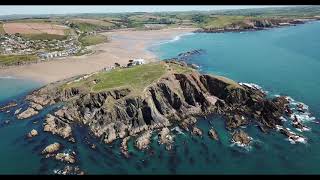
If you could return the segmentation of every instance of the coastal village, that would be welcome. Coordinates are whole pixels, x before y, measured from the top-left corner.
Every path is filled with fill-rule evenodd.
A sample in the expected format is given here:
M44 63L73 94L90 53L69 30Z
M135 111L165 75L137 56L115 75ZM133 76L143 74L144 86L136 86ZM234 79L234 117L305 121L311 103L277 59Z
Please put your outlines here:
M49 40L45 39L41 40L34 40L22 37L20 34L9 34L0 34L0 45L1 43L0 53L4 55L28 55L35 54L41 59L49 59L57 57L64 57L74 55L78 53L83 53L85 50L81 48L81 43L78 42L78 35L73 35L64 40L60 40L56 39Z

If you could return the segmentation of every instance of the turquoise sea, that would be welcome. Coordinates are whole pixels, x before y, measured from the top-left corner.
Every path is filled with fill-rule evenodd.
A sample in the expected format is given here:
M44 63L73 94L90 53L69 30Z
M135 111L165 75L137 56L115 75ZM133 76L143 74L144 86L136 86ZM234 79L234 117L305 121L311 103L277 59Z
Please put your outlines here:
M320 35L320 22L313 22L302 25L272 29L263 31L247 32L205 34L207 33L188 34L178 37L173 40L155 44L148 49L163 59L176 57L179 53L196 49L204 49L204 54L190 57L187 62L199 65L202 72L216 74L228 77L239 82L253 83L262 87L270 96L279 95L286 95L309 106L310 115L306 117L300 116L312 131L298 132L307 138L305 143L291 144L283 135L275 131L265 135L255 126L242 127L253 138L253 142L249 148L238 147L230 142L230 133L224 129L224 121L219 117L210 117L206 119L200 119L198 125L204 132L204 137L192 137L187 133L175 135L175 144L172 151L166 151L162 145L158 145L155 134L150 149L144 152L135 151L132 139L129 144L131 158L127 159L120 154L119 148L120 140L110 145L101 144L100 140L89 137L85 128L81 127L75 127L76 144L70 144L59 138L50 136L42 131L43 118L47 112L51 111L57 107L51 107L30 120L17 120L12 117L13 112L0 112L0 174L52 174L57 170L63 168L64 164L48 159L43 158L38 154L45 146L56 141L63 143L66 150L71 149L76 151L78 160L76 164L88 174L320 174L320 124L316 123L320 118L320 50ZM4 104L9 99L15 99L20 100L27 93L41 85L36 83L17 79L0 78L0 104ZM208 130L212 126L216 129L220 137L220 142L213 141L206 135ZM34 128L38 130L41 135L31 140L25 139L25 134ZM96 150L91 150L85 141L95 142L98 146ZM4 120L10 120L10 124L5 124ZM294 128L288 125L289 128L296 132Z

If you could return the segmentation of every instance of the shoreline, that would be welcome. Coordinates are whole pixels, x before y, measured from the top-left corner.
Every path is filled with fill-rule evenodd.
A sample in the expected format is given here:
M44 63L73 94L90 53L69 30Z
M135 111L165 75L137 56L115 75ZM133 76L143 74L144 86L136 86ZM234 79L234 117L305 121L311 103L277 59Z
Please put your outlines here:
M10 77L35 81L45 85L54 82L80 75L92 73L101 70L106 67L113 66L115 62L121 65L126 65L130 59L137 58L143 58L147 63L158 60L158 57L147 49L155 43L161 41L168 41L182 34L183 34L192 32L198 28L169 28L168 29L141 31L123 30L112 32L106 32L100 33L111 37L111 42L95 45L88 48L94 51L94 53L81 56L76 56L66 57L59 59L29 64L8 67L0 69L0 77Z

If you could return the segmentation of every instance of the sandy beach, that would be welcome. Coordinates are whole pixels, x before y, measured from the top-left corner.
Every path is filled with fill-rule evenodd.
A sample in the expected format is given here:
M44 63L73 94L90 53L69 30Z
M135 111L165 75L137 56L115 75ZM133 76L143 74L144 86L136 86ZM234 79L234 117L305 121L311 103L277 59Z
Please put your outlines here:
M194 31L196 29L190 28L170 28L172 29L167 29L147 31L138 31L126 30L101 33L111 37L111 41L107 43L97 45L89 47L96 53L77 57L69 57L32 64L13 67L9 67L4 69L0 69L0 76L10 76L38 81L44 83L49 83L53 82L78 75L90 73L97 71L109 66L114 65L116 62L122 65L126 65L131 58L144 58L147 62L156 61L157 57L145 49L150 45L155 42L163 41L172 39L178 35Z

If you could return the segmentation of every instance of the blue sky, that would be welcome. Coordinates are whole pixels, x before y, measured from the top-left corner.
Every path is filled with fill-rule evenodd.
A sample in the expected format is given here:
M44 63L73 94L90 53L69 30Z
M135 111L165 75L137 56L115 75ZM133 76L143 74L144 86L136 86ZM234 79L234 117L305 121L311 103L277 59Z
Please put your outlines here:
M126 6L117 6L113 5L105 6L89 6L85 5L79 6L40 6L34 6L29 5L25 6L0 6L0 15L23 14L50 14L85 13L98 13L121 12L148 12L171 11L180 11L199 10L203 10L205 11L210 10L233 9L253 8L272 7L278 7L276 6L190 6L192 5L186 6L132 6L134 5Z

